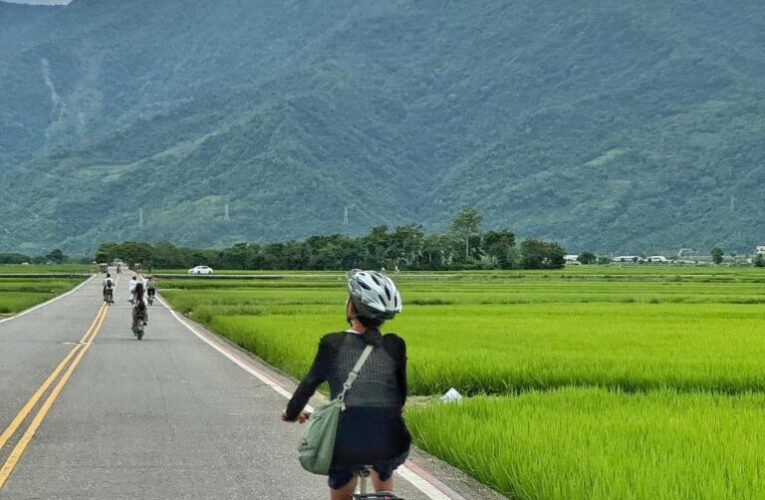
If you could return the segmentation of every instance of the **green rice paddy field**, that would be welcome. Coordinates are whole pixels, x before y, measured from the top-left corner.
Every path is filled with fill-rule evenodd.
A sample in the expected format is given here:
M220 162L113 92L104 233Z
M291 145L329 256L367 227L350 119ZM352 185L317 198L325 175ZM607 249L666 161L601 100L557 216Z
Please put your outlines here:
M636 267L583 267L558 272L414 274L396 277L404 298L405 312L385 326L407 340L411 401L405 414L417 444L510 497L527 499L622 498L765 498L765 272L755 269ZM326 332L344 330L344 276L326 273L318 275L285 275L281 278L160 280L161 293L177 308L298 379L309 367L319 338ZM437 397L452 386L468 397L460 404L441 404Z
M90 274L97 271L97 267L93 265L81 264L33 264L29 265L7 264L0 264L0 276L11 274L20 275L79 275Z
M21 266L0 266L0 316L11 315L45 301L70 289L84 280L85 276L76 277L68 273L49 275L31 275L23 274L17 269Z

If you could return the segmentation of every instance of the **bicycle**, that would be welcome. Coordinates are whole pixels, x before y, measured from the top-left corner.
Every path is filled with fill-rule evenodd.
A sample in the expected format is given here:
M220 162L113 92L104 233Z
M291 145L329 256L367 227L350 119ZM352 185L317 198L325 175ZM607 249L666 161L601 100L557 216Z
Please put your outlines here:
M134 314L137 313L137 316L134 316L135 320L133 325L132 330L134 334L138 340L142 340L145 332L145 327L147 323L146 318L145 311L136 310L137 306L134 310Z
M139 341L142 340L144 333L144 329L145 325L143 321L141 320L137 324L135 333L136 337Z
M103 293L103 301L107 303L107 305L109 305L114 304L113 295L113 289L109 288L106 288Z
M372 468L371 466L367 466L356 474L358 478L358 493L354 493L352 498L355 500L406 500L396 495L392 492L384 491L367 493L367 482L371 472Z

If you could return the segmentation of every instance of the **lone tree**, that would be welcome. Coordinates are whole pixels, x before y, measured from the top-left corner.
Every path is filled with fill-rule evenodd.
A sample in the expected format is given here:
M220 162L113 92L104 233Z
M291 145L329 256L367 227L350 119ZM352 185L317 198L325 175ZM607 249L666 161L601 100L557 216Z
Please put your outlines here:
M469 260L470 250L470 241L480 235L480 227L483 221L481 214L476 208L469 207L463 209L455 216L450 225L449 232L458 240L465 243L465 258Z
M718 247L714 247L711 251L711 255L712 259L715 264L721 264L723 260L723 257L724 253L722 249Z
M596 263L598 259L594 253L590 252L582 252L577 259L581 264L587 265Z
M512 267L512 254L515 243L515 234L506 229L496 230L488 231L483 235L482 242L482 248L491 259L493 263L497 264L504 269Z
M762 253L758 253L754 259L752 264L756 267L765 267L765 257Z
M565 261L565 249L556 243L537 240L529 238L521 242L521 264L524 269L559 269L564 267Z
M59 249L55 249L45 256L48 261L59 264L63 262L69 258Z

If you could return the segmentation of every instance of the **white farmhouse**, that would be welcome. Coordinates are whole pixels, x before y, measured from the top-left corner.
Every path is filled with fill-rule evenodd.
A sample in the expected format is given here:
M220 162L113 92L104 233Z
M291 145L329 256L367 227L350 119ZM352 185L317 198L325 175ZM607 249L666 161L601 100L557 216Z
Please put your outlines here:
M578 257L580 256L571 254L572 255L564 255L564 260L566 264L579 264Z
M650 256L647 260L651 263L666 263L670 262L669 259L668 259L664 256L658 255L660 256Z
M643 259L638 256L617 256L612 258L612 262L617 263L636 263Z

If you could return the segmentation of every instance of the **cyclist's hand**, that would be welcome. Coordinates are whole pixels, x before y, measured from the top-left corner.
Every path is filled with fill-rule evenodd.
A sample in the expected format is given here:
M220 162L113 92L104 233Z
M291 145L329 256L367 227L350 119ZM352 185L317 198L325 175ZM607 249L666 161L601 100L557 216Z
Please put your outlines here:
M309 419L311 415L309 412L304 411L299 414L297 418L293 419L289 419L287 415L286 410L285 409L282 413L281 417L283 421L288 422L298 422L302 424L303 423Z

